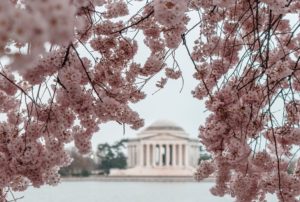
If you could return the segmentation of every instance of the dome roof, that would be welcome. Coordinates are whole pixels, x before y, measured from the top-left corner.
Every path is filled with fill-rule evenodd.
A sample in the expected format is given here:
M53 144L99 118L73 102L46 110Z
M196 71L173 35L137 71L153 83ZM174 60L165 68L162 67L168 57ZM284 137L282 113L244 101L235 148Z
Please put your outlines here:
M154 123L147 127L144 131L172 131L185 132L183 131L185 130L176 124L172 122L164 120L160 120L155 122Z

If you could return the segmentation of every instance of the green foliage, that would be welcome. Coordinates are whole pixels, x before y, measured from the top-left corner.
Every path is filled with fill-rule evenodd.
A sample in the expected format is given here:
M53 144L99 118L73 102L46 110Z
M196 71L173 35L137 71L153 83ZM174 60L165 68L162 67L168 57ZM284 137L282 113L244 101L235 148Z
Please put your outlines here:
M90 176L91 172L89 170L83 169L81 172L81 176L83 177L87 177Z
M202 154L200 156L200 161L210 160L212 158L211 155L210 155L206 153Z
M204 152L206 152L204 148L202 147L204 146L200 146L199 148L200 156L198 162L199 165L201 161L204 161L212 159L212 156L207 153Z
M61 169L60 167L59 174L63 177L65 177L69 175L69 171L68 167L62 167Z
M122 139L124 140L119 141L112 145L107 144L109 143L100 144L98 145L97 154L100 160L98 167L99 169L103 170L106 175L110 174L110 169L114 168L125 169L127 166L127 159L125 155L122 150L123 149L125 148L125 144L128 140L126 139Z

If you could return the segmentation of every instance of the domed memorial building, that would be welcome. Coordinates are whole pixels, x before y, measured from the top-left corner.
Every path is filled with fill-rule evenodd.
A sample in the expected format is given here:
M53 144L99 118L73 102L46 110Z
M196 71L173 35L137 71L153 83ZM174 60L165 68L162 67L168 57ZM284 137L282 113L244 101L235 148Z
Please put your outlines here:
M111 175L136 176L192 176L197 165L200 153L199 152L199 139L190 138L183 128L169 121L157 121L137 134L137 138L129 139L127 148L128 152L127 166L129 168L125 170L112 170Z

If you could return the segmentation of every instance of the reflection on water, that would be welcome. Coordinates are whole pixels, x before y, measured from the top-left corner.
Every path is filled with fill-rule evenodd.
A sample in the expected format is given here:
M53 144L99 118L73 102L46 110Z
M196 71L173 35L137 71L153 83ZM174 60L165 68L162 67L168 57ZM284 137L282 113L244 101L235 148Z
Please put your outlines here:
M24 193L15 193L16 198L24 195L24 198L19 201L22 202L84 202L155 202L226 202L235 201L231 198L229 196L222 198L211 196L209 189L214 184L210 182L195 183L191 182L181 182L183 183L175 182L168 183L152 182L97 182L85 181L83 182L79 181L77 182L63 182L55 187L45 186L39 189L31 188ZM267 200L270 201L277 201L275 200Z

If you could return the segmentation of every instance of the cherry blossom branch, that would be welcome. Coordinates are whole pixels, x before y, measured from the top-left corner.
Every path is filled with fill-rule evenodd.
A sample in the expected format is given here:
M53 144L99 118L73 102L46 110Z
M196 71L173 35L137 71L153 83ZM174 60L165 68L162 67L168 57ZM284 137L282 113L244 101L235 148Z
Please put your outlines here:
M26 91L12 80L4 74L5 73L0 72L0 75L3 77L18 89L27 97L37 106L39 107L39 106L32 97L28 95Z
M131 24L117 31L110 33L113 34L120 33L120 34L124 31L130 28L139 24L150 17L150 16L154 14L154 10L151 11L145 16L138 20L139 21L134 22Z
M189 56L193 64L196 71L199 72L199 71L195 62L192 57L186 42L185 35L183 34L181 35L183 44L184 45ZM203 79L201 80L205 88L205 89L211 100L213 99L212 95L211 95L209 90L204 80Z
M90 84L92 88L96 94L98 98L102 103L103 101L98 92L95 88L94 83L91 78L85 67L85 66L77 50L72 43L71 46L75 52L77 56L77 57L79 60L84 71L85 72Z

